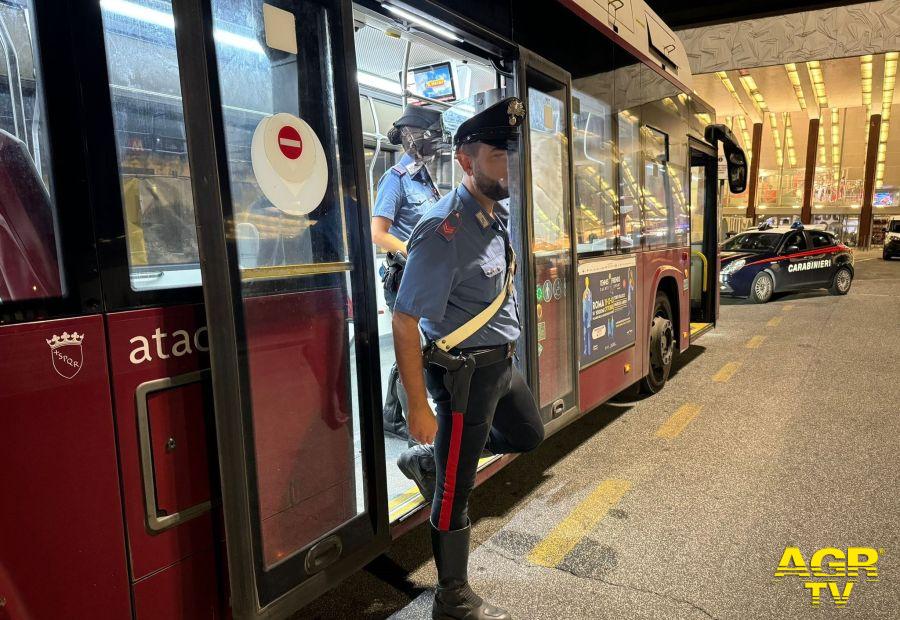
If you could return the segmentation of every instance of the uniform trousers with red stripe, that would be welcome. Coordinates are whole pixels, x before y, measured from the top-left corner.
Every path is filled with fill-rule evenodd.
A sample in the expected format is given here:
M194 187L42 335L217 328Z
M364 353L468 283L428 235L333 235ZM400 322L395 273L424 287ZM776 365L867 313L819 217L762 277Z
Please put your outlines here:
M485 448L494 454L527 452L537 447L544 439L544 427L535 400L522 375L509 358L498 363L476 368L471 379L466 411L453 411L446 370L430 363L426 370L426 385L435 403L438 426L435 442L436 492L432 504L431 521L436 528L443 531L460 529L468 525L468 499L475 482L478 462Z

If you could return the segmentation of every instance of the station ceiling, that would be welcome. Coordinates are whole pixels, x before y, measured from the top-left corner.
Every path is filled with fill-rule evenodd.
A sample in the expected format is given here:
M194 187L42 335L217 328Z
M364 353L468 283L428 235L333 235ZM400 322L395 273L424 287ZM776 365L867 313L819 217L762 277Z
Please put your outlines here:
M847 108L861 106L872 102L873 96L876 103L881 103L884 80L885 54L868 57L870 65L867 71L862 57L856 57L824 60L819 63L822 96L820 100L807 63L761 67L744 70L694 75L694 88L699 95L714 107L718 114L731 116L738 115L759 116L764 111L779 113L786 112L797 112L818 107L827 108ZM873 94L866 97L863 77L864 72L876 79L869 80L867 90ZM800 92L793 85L791 79L791 66L800 84ZM737 93L737 97L728 89L729 82ZM754 101L753 84L756 88L758 101ZM893 91L893 82L889 81L888 87ZM761 111L759 101L764 102L765 106ZM892 64L888 61L888 74Z
M862 3L863 0L824 1L806 0L698 0L689 3L682 0L646 0L649 5L671 28L676 29L719 23L731 22L746 19Z

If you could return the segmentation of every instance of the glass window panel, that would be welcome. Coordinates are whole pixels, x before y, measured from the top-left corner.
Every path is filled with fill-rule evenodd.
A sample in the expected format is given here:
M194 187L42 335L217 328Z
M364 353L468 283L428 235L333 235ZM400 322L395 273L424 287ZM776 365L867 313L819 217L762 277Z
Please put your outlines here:
M618 186L620 230L619 248L625 250L641 247L641 170L640 107L643 97L640 80L641 64L633 57L623 52L614 76L615 86L616 136L618 167Z
M645 242L648 248L666 247L686 244L689 225L690 210L685 191L689 102L687 95L681 93L667 80L649 68L643 67L641 81L644 97L648 102L641 106L641 135L643 174L642 188L643 198L643 226Z
M692 248L698 251L702 251L702 245L704 238L704 222L706 210L706 168L703 166L695 166L691 168L691 185L690 192L691 202L690 206L691 218L691 228L690 241Z
M201 281L190 171L188 160L171 2L160 0L101 1L107 61L122 194L131 282L134 291L199 285Z
M531 133L532 175L532 187L534 199L534 250L562 250L568 247L568 220L567 213L568 163L565 110L564 101L556 94L549 94L534 88L528 88L528 98Z
M619 217L615 182L613 122L612 110L609 103L576 90L573 94L573 131L575 194L575 218L578 252L615 250L619 229ZM608 91L612 90L612 72L593 76L591 81L595 83L604 77L609 84Z
M31 1L0 5L0 20L4 27L0 32L5 62L0 64L0 174L0 260L0 304L35 299L60 297L66 292L61 263L46 118L43 102L43 84L37 55Z

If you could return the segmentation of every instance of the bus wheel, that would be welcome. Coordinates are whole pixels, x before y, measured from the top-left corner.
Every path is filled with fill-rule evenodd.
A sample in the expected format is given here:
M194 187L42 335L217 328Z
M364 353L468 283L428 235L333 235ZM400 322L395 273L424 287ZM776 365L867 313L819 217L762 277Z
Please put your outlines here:
M644 393L655 394L663 388L669 376L676 348L676 342L671 305L667 296L661 292L657 292L653 315L650 325L650 336L649 340L650 366L647 374L642 380L641 386Z

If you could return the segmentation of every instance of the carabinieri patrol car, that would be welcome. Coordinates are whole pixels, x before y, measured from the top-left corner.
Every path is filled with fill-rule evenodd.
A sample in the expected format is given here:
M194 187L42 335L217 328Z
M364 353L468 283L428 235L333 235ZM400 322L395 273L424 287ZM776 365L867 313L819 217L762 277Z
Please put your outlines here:
M720 293L742 297L748 297L757 303L766 303L777 292L817 288L828 288L832 294L843 295L849 292L854 274L852 251L837 240L832 233L796 222L790 227L772 227L768 224L740 233L720 245L721 268L720 273Z

